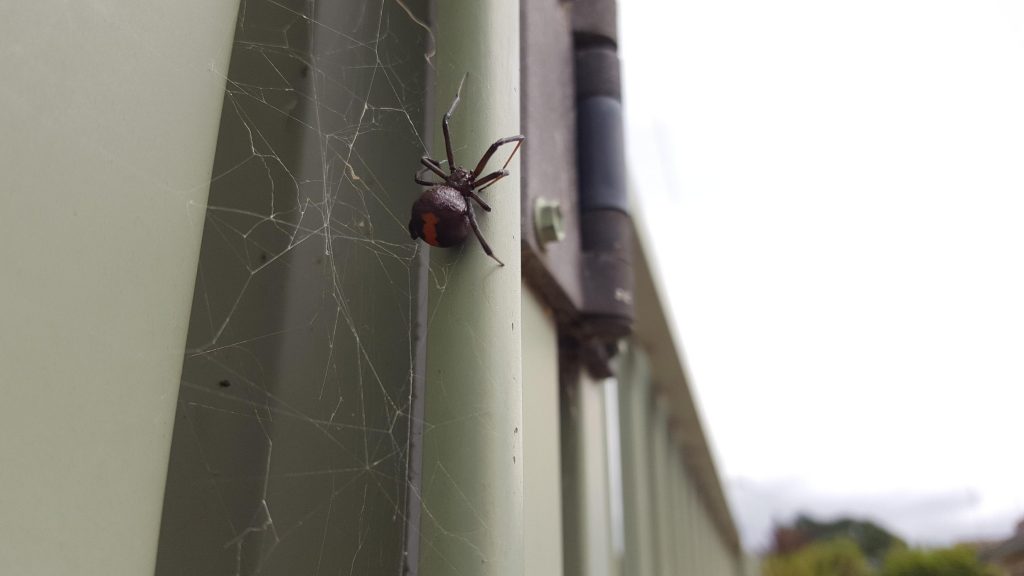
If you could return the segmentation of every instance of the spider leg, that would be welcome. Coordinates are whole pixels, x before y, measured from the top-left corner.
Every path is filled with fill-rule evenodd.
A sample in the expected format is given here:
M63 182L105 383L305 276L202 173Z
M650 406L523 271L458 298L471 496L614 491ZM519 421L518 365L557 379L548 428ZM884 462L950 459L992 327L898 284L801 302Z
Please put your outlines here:
M492 185L502 178L509 175L509 171L504 170L491 173L476 181L475 180L474 186L478 192Z
M424 172L428 168L422 168L416 172L414 179L417 184L419 184L432 187L441 185L445 183L444 181L440 182L433 182L429 181L424 178Z
M433 172L439 176L443 179L447 180L448 176L441 168L439 164L435 161L428 157L425 156L421 158L421 163L425 167Z
M475 217L471 203L467 203L468 210L466 211L472 228L485 253L499 263L502 267L505 266L503 262L494 255L493 251L483 236Z
M451 106L447 113L444 115L442 125L449 168L454 169L455 163L451 138L449 127L449 123L450 119L453 114L460 99L462 88L468 74L467 72L463 77Z
M474 178L478 176L483 170L493 154L496 152L499 147L512 142L517 142L521 145L521 141L525 140L525 136L521 135L502 138L493 143L487 151L481 158L476 168L473 173ZM518 144L512 154L506 162L505 166L507 166L512 157L519 148Z
M485 211L490 212L492 209L481 197L471 190L467 195L478 203Z

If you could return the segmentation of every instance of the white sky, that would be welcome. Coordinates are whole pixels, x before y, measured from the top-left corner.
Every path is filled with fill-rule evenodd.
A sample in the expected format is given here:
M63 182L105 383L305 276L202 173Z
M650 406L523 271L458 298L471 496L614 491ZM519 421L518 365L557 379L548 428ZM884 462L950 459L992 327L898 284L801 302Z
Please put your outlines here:
M772 519L786 520L798 509L824 517L847 514L877 520L913 542L939 544L976 536L1006 537L1024 510L1024 1L867 0L859 2L720 0L670 2L630 0L619 2L629 160L703 412L744 538L753 548L765 544Z

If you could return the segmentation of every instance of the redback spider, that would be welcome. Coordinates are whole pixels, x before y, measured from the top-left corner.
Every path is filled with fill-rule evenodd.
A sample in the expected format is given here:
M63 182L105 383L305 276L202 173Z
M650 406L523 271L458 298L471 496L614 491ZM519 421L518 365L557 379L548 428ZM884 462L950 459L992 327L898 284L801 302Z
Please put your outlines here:
M440 247L449 247L458 245L465 241L472 229L486 254L503 266L503 262L496 257L481 232L474 213L472 200L489 213L492 208L477 194L509 174L505 169L526 137L519 135L502 138L494 142L481 158L472 172L455 164L449 126L449 122L460 99L464 76L454 100L448 112L444 115L442 123L449 173L445 173L439 162L425 155L421 160L423 166L415 176L416 183L432 187L420 196L413 206L409 229L412 239L421 238L430 245ZM502 169L480 177L491 156L502 146L513 142L517 143ZM443 179L443 182L431 182L420 178L424 170L429 170Z

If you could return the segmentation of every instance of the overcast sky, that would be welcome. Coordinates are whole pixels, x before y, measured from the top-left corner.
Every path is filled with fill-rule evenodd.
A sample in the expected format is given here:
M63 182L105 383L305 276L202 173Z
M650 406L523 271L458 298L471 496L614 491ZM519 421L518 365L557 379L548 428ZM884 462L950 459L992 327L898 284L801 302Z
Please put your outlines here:
M786 520L798 509L824 517L846 514L874 519L915 543L941 544L974 537L1006 537L1024 510L1024 2L871 0L855 2L723 0L630 0L619 3L630 166L703 413L744 539L752 548L764 545L773 519Z

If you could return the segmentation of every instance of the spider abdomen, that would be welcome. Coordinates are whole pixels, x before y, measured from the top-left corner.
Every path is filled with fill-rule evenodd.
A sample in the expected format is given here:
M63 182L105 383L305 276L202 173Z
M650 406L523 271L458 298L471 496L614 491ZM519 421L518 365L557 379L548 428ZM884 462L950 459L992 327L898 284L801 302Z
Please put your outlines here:
M466 198L456 189L446 185L439 185L424 192L412 207L412 215L408 226L412 239L421 238L430 245L438 247L450 247L462 243L472 231L467 213L468 209Z

